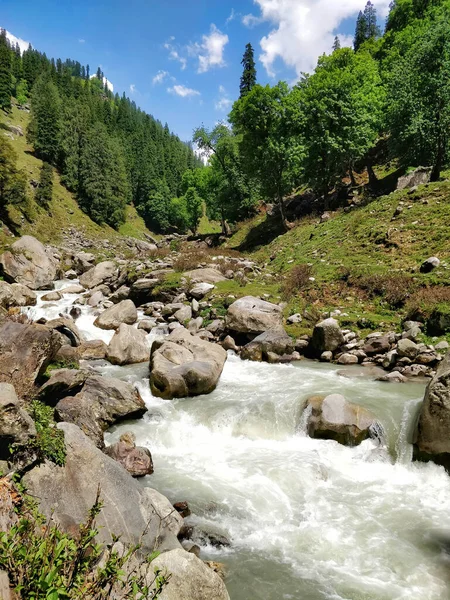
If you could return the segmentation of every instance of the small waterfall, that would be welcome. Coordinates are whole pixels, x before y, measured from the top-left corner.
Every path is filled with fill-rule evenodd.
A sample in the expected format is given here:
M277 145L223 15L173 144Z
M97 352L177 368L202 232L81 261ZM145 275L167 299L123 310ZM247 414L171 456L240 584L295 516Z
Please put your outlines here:
M312 405L308 404L303 410L296 429L296 434L306 437L308 434L308 426L309 422L312 412Z

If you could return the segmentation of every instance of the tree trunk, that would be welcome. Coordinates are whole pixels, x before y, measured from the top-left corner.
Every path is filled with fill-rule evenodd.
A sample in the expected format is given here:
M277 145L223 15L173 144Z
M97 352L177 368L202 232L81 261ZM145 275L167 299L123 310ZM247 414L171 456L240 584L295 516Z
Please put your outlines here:
M278 202L280 210L280 214L283 226L286 232L290 230L291 228L290 224L287 220L285 213L284 208L283 198L281 194L278 194Z
M354 175L352 165L350 165L349 168L349 174L351 182L352 187L357 187L357 183Z
M367 169L369 180L369 185L372 187L376 187L377 183L378 185L378 180L372 166L371 162L367 161Z

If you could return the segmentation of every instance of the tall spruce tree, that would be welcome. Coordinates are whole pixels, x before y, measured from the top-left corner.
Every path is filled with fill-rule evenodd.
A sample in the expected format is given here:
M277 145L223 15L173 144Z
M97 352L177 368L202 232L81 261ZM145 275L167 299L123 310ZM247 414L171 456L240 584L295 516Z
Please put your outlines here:
M367 22L364 13L360 10L356 23L354 42L354 51L358 51L361 45L366 41L367 37Z
M335 37L332 49L333 51L333 52L337 50L341 49L341 45L340 40L338 36L335 36Z
M256 68L254 58L254 51L252 46L249 42L246 46L245 52L241 63L243 66L243 73L241 77L240 84L240 96L241 98L250 92L256 83Z
M36 203L40 206L46 210L48 210L50 203L52 199L53 191L53 170L52 166L48 162L44 162L40 170L40 175L39 184L36 190L35 197Z
M366 23L366 40L375 39L380 36L380 29L377 23L377 13L376 9L371 0L368 0L364 12L364 16Z
M0 108L7 111L11 110L12 79L12 58L9 43L6 37L6 31L2 28L0 31Z
M57 164L59 156L61 136L61 100L59 94L58 89L51 79L48 73L44 73L39 78L33 88L32 94L31 111L31 118L27 133L28 140L32 143L37 154L42 159L55 165Z

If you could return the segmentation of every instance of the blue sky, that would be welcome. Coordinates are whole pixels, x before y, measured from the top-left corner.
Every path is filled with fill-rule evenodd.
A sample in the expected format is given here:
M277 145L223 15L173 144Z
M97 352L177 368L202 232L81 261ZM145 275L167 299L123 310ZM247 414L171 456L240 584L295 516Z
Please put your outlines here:
M366 0L71 0L0 0L0 26L53 58L72 58L90 66L92 74L99 64L120 95L124 91L143 109L165 123L184 140L190 139L194 127L203 123L208 127L225 118L233 100L238 94L242 55L247 42L251 42L255 49L259 83L274 83L281 79L294 83L301 72L312 70L319 55L330 50L335 35L339 34L344 45L350 44L358 11L364 8ZM374 0L381 19L386 15L389 0Z

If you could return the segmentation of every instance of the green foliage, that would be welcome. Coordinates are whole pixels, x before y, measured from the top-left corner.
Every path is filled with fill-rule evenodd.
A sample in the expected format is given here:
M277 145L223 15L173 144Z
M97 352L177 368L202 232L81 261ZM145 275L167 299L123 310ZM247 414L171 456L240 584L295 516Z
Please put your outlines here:
M58 160L61 135L61 101L58 89L47 73L43 73L36 82L33 88L31 103L32 108L31 119L28 131L28 139L33 145L38 156L49 163L56 165Z
M135 557L140 546L134 546L119 552L113 548L95 542L98 531L95 524L96 517L100 514L102 507L98 492L96 500L88 515L86 522L81 524L74 536L63 532L60 527L49 522L34 508L7 532L0 533L0 568L8 573L17 598L25 600L55 600L88 598L98 600L120 596L124 599L146 598L156 600L169 582L170 574L155 569L154 578L150 585L146 584L144 575L137 569L126 574L125 569L127 562ZM149 564L158 555L154 552L147 560Z
M12 80L12 73L11 54L6 36L6 32L4 29L0 29L0 109L6 110L10 110L11 106Z
M26 202L27 198L26 191L26 178L24 173L17 168L17 157L11 145L2 133L0 136L0 208L4 207L9 204L18 204Z
M29 94L28 86L25 79L21 79L17 81L15 88L15 94L18 104L23 106L28 102Z
M49 460L59 465L65 465L66 453L64 441L64 435L62 431L56 428L56 424L54 420L54 409L37 400L31 402L30 413L36 425L37 437L30 443L31 449L36 451L40 460Z
M188 225L195 235L197 231L198 225L203 212L202 200L194 187L190 187L186 192L185 197L186 211L188 219Z
M249 42L246 46L245 52L241 63L243 66L243 73L241 77L240 84L240 96L241 98L250 92L256 84L256 67L254 59L254 51L252 46Z
M52 200L53 188L53 169L51 165L45 162L44 162L41 168L39 184L36 190L35 199L38 205L42 207L47 211Z

